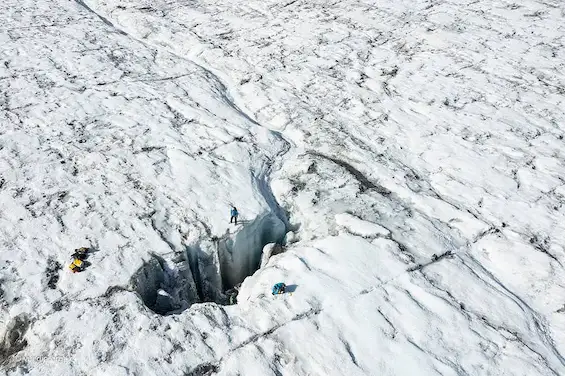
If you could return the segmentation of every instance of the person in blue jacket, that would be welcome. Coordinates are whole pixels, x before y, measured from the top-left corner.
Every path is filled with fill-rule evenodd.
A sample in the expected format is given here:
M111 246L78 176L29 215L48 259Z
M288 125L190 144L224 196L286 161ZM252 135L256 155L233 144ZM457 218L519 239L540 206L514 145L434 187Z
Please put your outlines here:
M234 205L231 210L231 214L230 223L234 222L234 220L236 225L237 225L237 221L238 213L237 209Z

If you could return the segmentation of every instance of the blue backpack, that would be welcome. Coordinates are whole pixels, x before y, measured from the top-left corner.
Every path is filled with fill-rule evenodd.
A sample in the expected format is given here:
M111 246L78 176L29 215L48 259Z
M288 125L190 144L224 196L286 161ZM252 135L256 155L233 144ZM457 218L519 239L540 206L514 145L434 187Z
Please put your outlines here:
M286 286L284 283L280 282L274 285L272 289L272 294L274 295L279 294L283 294L285 291Z

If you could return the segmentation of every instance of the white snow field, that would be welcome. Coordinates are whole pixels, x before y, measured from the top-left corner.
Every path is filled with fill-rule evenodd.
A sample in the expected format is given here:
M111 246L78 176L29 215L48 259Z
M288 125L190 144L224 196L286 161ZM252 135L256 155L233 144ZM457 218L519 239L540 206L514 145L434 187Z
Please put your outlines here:
M519 1L371 0L211 0L207 1L7 0L0 5L0 374L10 375L180 375L189 376L408 375L565 375L565 2L559 0ZM74 248L91 247L86 270L72 274L68 267ZM286 294L273 296L270 288L279 281L288 285ZM231 204L240 209L239 225L228 223Z

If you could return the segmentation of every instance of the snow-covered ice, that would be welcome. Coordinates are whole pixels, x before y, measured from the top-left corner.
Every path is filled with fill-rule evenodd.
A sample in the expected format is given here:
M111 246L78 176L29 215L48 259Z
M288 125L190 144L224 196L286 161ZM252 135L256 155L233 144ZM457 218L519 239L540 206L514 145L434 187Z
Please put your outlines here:
M12 375L565 375L565 114L565 3L558 1L493 1L365 0L328 1L217 0L188 2L104 0L6 0L0 10L0 371ZM67 268L73 249L91 246L86 271L74 274ZM282 281L289 287L285 295L271 296L271 286ZM239 224L229 224L230 206L240 209Z

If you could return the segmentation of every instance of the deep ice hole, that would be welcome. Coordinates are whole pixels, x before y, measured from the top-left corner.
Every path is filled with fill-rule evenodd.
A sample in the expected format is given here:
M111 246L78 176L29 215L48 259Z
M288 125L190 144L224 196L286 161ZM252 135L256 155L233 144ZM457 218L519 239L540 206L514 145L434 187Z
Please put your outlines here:
M197 244L187 247L181 259L174 261L168 261L156 255L142 265L132 278L131 283L147 307L158 314L171 314L180 313L195 303L206 302L215 302L223 305L232 304L237 293L236 287L248 276L252 275L260 266L263 247L270 243L280 244L284 239L286 232L285 222L273 213L269 212L246 224L236 234L227 234L219 238L204 240Z

